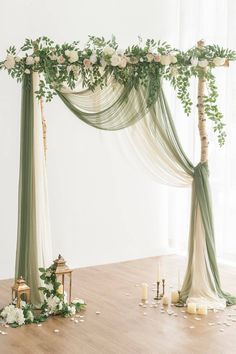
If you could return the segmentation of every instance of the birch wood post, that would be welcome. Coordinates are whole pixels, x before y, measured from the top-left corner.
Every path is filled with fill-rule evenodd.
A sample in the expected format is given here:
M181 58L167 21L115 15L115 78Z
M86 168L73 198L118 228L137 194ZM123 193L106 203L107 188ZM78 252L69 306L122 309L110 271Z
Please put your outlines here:
M208 147L209 143L206 126L206 120L204 110L204 103L205 85L205 81L207 81L203 78L199 78L198 81L198 105L197 103L198 111L198 126L201 143L201 160L200 158L201 163L207 162L208 160ZM203 48L204 46L204 42L205 41L201 40L197 43L198 48ZM207 71L205 70L207 69L203 68L200 70Z

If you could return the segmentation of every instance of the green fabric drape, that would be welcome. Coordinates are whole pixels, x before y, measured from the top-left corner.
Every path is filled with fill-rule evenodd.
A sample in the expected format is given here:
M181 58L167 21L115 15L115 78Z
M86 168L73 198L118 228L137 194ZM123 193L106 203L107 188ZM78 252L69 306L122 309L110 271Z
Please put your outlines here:
M17 243L16 256L15 277L18 278L22 275L31 289L31 298L32 302L35 306L39 306L42 302L42 298L38 290L39 282L38 262L37 255L36 224L35 195L34 155L33 147L34 145L34 100L32 75L25 75L22 86L22 97L21 120L20 154L19 188L18 191L18 226Z
M58 92L59 96L69 109L80 119L90 125L97 128L107 130L116 130L124 128L136 123L141 119L146 120L147 138L152 145L157 144L156 148L157 154L163 154L163 166L167 166L169 175L180 175L179 180L184 180L186 176L193 180L192 185L192 199L191 220L189 240L189 253L187 269L181 292L181 297L183 301L187 300L188 296L194 292L194 276L200 270L193 266L193 258L196 265L198 261L197 257L200 256L202 264L205 274L202 275L202 294L200 288L199 292L200 296L205 296L213 301L218 298L224 298L228 304L236 303L236 298L222 291L220 283L219 275L216 258L210 189L208 177L208 168L207 164L200 164L194 168L193 164L189 160L186 156L181 146L167 102L162 89L160 91L155 104L148 108L146 104L146 93L144 88L138 88L137 90L125 88L118 98L110 103L109 108L103 109L103 104L106 105L106 97L101 98L99 95L84 97L87 93L71 92ZM202 250L197 247L197 223L199 228L203 225L201 233ZM93 98L100 99L100 106L98 105L92 110L93 105L89 106L89 99L92 103Z

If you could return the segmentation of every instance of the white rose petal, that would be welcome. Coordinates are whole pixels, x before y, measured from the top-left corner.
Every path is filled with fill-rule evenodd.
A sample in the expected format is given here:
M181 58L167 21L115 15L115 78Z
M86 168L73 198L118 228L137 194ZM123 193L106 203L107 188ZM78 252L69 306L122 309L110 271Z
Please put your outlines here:
M203 68L207 67L208 63L209 62L205 59L202 60L198 62L198 67L199 65L202 69Z
M29 65L33 65L34 63L34 58L30 56L26 58L26 64Z
M160 62L162 65L167 65L171 64L171 56L169 55L161 55Z
M14 68L15 64L15 59L12 55L8 54L7 55L6 59L4 63L5 68L9 70L10 69Z
M115 49L109 46L105 46L103 50L104 55L112 56L115 52Z
M213 64L214 62L215 66L221 66L225 64L225 60L227 60L225 58L217 57L213 59Z

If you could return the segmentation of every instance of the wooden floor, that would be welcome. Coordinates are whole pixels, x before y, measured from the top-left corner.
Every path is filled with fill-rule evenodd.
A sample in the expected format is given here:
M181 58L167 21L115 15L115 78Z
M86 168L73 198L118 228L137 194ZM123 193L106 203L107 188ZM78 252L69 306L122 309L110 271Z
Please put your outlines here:
M57 317L51 318L40 327L35 324L15 329L10 328L2 329L9 334L0 336L0 354L7 354L143 354L236 354L236 322L232 321L236 316L228 317L229 313L236 315L236 308L232 307L223 312L211 313L199 321L195 320L196 315L187 315L179 309L172 307L179 316L171 316L160 312L160 307L154 308L148 307L144 309L139 306L140 288L136 285L145 282L150 284L150 304L154 294L151 289L156 276L157 257L109 265L92 267L75 270L73 274L73 297L80 297L85 299L87 303L87 309L84 315L84 322L76 323L67 318L61 318ZM168 281L167 288L176 286L178 268L185 269L185 258L173 256L164 256L162 260ZM225 289L236 294L236 268L225 267L221 268L222 283ZM9 302L11 281L0 281L0 308ZM59 333L54 333L54 329L59 329ZM96 311L101 311L100 315L96 315ZM223 323L227 321L230 327ZM215 323L210 327L208 323Z

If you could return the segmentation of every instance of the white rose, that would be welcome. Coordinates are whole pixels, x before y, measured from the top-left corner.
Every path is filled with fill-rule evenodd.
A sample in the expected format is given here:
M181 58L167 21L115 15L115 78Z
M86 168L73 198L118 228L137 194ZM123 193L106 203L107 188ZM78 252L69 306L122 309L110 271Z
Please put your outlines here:
M115 49L109 46L105 46L103 50L104 55L112 56L114 54L115 50Z
M16 58L15 56L15 62L18 63L21 61L21 58L17 56Z
M176 64L177 62L177 58L176 57L171 55L171 63Z
M23 72L26 74L30 74L31 73L29 69L27 69Z
M162 65L169 65L171 62L171 56L169 55L161 55L160 62Z
M65 53L65 55L69 57L70 55L70 50L66 50Z
M194 66L194 67L198 65L198 58L196 57L192 57L190 61L191 61L191 65Z
M127 60L126 57L121 57L119 65L120 68L125 68L127 64Z
M199 60L198 65L202 68L203 68L207 67L208 63L209 62L205 59L204 59L200 61Z
M39 63L40 59L40 57L35 57L34 59L35 63Z
M26 64L29 65L33 65L34 63L34 58L30 56L26 58Z
M90 61L93 65L94 64L97 62L97 57L95 53L93 53L90 57Z
M221 66L225 64L225 58L217 57L213 59L213 64L214 62L215 66Z
M15 64L15 60L13 56L9 54L8 53L6 59L4 63L5 68L9 70L10 69L14 68Z
M119 65L121 61L121 57L115 53L115 54L112 55L111 60L111 65L113 66L117 66Z
M78 61L79 56L78 58L78 52L76 51L71 51L69 57L69 61L70 63L74 63L74 62Z

